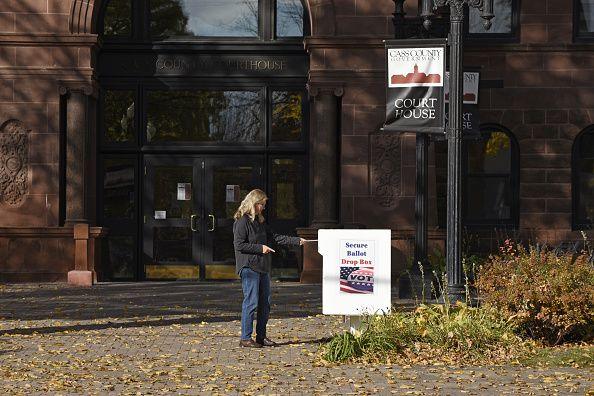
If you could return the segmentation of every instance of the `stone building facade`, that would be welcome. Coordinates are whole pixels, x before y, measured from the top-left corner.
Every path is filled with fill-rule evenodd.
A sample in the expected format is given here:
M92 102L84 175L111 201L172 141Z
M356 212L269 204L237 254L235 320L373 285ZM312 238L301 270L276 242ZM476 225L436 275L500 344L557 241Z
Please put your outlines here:
M280 20L278 3L260 0L258 31L253 42L217 37L212 39L148 42L141 28L154 25L135 23L130 37L140 38L135 42L105 38L105 16L110 10L107 0L8 0L0 2L0 281L69 281L89 285L94 279L117 280L111 261L126 256L133 267L121 279L218 278L223 264L192 270L160 271L153 253L160 249L188 250L189 262L203 249L215 251L229 240L215 232L194 240L191 233L181 237L185 244L168 234L166 241L147 245L150 224L162 216L156 206L145 207L159 179L144 183L153 168L175 166L163 158L196 158L188 167L206 169L200 193L206 197L217 176L207 176L212 157L230 163L252 153L261 178L249 185L284 191L296 200L295 208L274 211L279 227L297 228L299 235L313 238L320 227L392 228L395 276L410 262L415 223L415 134L380 133L385 115L384 39L394 38L393 0L304 0L304 38L282 41L261 20ZM473 249L485 251L495 248L502 236L558 244L580 240L582 230L592 238L594 190L594 17L588 0L510 0L497 2L507 22L492 35L469 32L465 50L465 65L481 69L479 103L483 140L468 143L464 200ZM268 104L264 130L274 131L278 86L291 92L303 91L301 145L274 145L270 136L265 146L232 149L223 143L217 147L153 145L152 136L131 139L139 145L117 147L106 144L106 92L128 90L135 99L130 115L138 127L149 131L152 114L150 88L165 81L169 89L191 83L199 87L222 84L223 78L258 87ZM430 147L430 239L437 250L444 238L444 207L445 153L439 140ZM117 234L128 225L106 220L104 207L110 204L107 188L119 177L128 180L132 223L130 234ZM181 210L185 228L204 227L204 231L229 226L207 203L220 198L204 199L205 212L192 215L184 212L184 201L168 211ZM320 278L320 263L314 245L307 246L292 273L307 282ZM256 74L259 60L272 65L287 65L277 74ZM149 13L149 2L133 1L131 19ZM221 73L194 67L206 58L227 68ZM287 164L295 159L301 166L283 168L284 181L276 183L275 164ZM405 2L407 18L415 18L419 11L415 0ZM197 178L177 184L177 202L181 188L197 188ZM130 158L131 166L110 168L110 160ZM221 183L232 198L239 181ZM109 245L114 235L129 244ZM158 71L170 62L177 71ZM227 213L235 200L227 195ZM124 245L133 252L119 257ZM246 72L251 58L255 66Z

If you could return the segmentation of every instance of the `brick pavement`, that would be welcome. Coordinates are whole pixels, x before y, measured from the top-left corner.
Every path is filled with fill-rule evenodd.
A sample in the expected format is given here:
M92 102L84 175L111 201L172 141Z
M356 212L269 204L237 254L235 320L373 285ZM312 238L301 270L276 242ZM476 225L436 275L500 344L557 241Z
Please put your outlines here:
M0 394L279 394L291 395L310 394L436 394L441 395L474 394L583 394L594 387L592 371L564 368L538 369L514 366L488 367L405 366L383 365L368 366L353 364L326 366L317 360L320 342L345 328L340 318L321 316L321 287L286 283L274 283L272 319L269 324L269 335L281 343L279 347L256 350L238 348L241 291L239 283L130 283L126 284L104 284L88 289L79 289L57 284L0 286Z

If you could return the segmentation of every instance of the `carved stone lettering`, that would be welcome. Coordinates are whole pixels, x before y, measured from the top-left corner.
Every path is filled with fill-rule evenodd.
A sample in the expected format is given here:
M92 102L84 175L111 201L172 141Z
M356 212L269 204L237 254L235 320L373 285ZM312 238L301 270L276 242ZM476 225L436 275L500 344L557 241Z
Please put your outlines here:
M297 76L302 77L306 75L308 68L306 55L296 55L272 56L258 55L233 55L199 54L194 55L182 54L145 54L127 55L119 53L104 53L100 60L100 67L103 75L116 75L179 76L272 76Z
M393 133L380 133L371 135L371 151L373 196L381 206L389 208L395 204L395 198L401 194L401 134Z
M0 127L0 202L11 207L19 207L24 201L29 189L28 172L29 131L20 121L14 120L10 120Z

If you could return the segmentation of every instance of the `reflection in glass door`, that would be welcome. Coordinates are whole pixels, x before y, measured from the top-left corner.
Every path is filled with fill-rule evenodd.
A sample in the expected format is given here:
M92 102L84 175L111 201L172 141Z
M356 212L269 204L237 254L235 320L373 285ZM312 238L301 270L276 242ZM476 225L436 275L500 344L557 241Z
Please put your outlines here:
M233 244L233 216L238 208L240 203L251 190L256 188L263 189L262 162L257 158L246 158L240 159L223 158L219 159L211 159L206 162L206 172L205 205L208 213L207 230L205 234L205 249L204 253L205 279L234 279L238 278L235 272L235 260Z
M200 279L200 256L201 244L200 231L201 205L200 194L202 190L202 161L198 158L171 158L149 157L145 159L145 173L143 233L143 249L145 276L147 280L170 279Z

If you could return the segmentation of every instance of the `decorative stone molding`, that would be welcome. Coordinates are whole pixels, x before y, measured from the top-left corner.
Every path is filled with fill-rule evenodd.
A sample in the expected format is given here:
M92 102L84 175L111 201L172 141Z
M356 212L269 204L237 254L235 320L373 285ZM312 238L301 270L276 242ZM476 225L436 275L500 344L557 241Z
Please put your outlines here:
M308 90L310 98L314 98L321 94L333 95L337 97L340 97L344 95L344 88L343 84L332 82L314 82L310 81L307 85Z
M401 194L401 134L395 133L378 133L370 135L371 143L372 183L372 193L374 197L382 207L388 208L394 206L397 197Z
M58 82L59 95L68 95L74 92L82 93L82 94L96 98L98 97L99 88L97 83L95 81L83 80L63 80Z
M74 34L81 34L96 33L96 29L99 10L104 0L73 0L72 2L70 16L70 32Z
M334 36L336 33L336 25L335 8L333 0L305 0L306 6L310 14L311 30L312 36Z
M28 171L29 165L29 136L30 130L25 127L22 122L15 120L9 120L0 127L0 202L10 207L18 207L24 202L29 189Z

